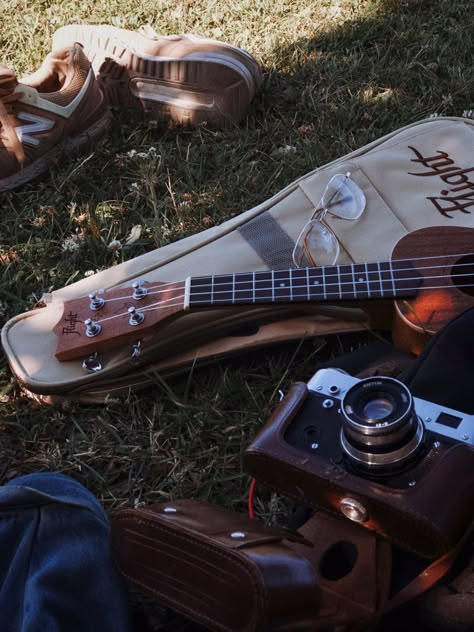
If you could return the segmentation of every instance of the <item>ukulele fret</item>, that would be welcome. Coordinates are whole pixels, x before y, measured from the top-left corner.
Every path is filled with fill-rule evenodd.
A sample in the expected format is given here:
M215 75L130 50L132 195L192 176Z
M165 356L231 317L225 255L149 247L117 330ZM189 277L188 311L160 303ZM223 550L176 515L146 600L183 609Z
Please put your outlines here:
M325 300L337 300L343 297L341 295L340 278L338 266L328 266L324 268L323 276L324 284L324 296Z
M340 290L340 299L357 299L353 266L348 264L343 264L338 267Z
M391 267L393 279L394 297L403 295L407 296L415 294L419 283L416 278L417 274L412 266L403 261L391 261Z
M323 276L322 269L318 268L309 268L308 272L310 287L310 297L311 301L323 301L324 299Z
M377 269L378 277L380 288L380 297L383 298L384 294L381 272L381 265L379 261L377 264Z
M308 268L295 268L291 270L292 284L292 293L293 301L302 302L307 302L310 298L310 291L308 279Z
M364 264L353 264L354 275L355 285L354 289L356 298L361 299L368 298L369 296L368 281L367 272Z
M255 274L253 273L234 274L233 291L233 304L243 303L248 304L255 303L256 299L255 298ZM218 294L213 304L221 302L221 298Z
M391 261L389 265L390 267L390 272L391 282L392 286L393 296L395 296L396 292L394 275L393 274L393 269Z
M273 271L256 272L256 294L255 303L259 304L271 303L275 302L276 298L274 287L274 275L277 274Z
M291 302L291 285L290 270L275 270L274 273L274 302Z
M397 294L395 284L395 280L393 275L393 271L391 267L391 262L380 262L379 265L380 271L380 275L381 291L383 298L394 298Z
M364 263L365 272L366 274L367 284L367 288L368 298L372 297L371 296L370 279L368 267L367 263Z

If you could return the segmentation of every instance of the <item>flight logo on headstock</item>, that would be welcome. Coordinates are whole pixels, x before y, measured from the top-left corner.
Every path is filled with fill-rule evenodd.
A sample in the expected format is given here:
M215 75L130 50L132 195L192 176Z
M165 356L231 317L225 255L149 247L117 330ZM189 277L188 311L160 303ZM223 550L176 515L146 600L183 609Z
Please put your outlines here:
M78 331L76 327L77 323L81 323L84 322L79 319L77 314L70 310L67 316L64 321L68 324L62 328L62 335L81 335L79 331Z
M442 215L451 219L456 211L466 214L471 214L470 208L474 206L474 182L470 180L468 173L474 172L474 167L466 168L463 169L456 166L454 160L450 158L448 153L440 150L438 150L434 156L423 156L418 150L411 146L408 147L414 152L416 157L411 159L412 162L423 166L424 171L414 172L409 172L409 175L423 177L438 176L442 181L447 186L441 190L439 196L431 196L427 197Z

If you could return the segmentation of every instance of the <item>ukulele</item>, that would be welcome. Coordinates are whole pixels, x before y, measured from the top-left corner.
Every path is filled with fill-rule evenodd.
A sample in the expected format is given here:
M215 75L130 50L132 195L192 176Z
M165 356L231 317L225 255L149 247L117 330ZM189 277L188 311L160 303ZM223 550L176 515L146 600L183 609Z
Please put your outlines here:
M54 328L57 339L56 358L60 361L75 359L99 351L132 343L188 311L210 307L321 302L368 301L379 299L395 299L396 312L408 329L426 335L435 333L460 312L474 305L474 229L459 227L431 227L413 231L402 238L395 247L390 260L380 262L345 264L320 267L297 268L191 277L179 282L133 283L132 287L94 293L86 297L65 301L62 316Z

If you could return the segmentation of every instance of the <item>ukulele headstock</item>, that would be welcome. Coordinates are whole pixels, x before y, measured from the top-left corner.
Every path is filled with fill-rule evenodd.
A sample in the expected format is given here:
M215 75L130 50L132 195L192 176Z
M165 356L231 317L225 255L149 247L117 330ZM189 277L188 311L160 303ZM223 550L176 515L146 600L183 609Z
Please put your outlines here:
M136 282L129 287L107 291L99 290L86 297L65 301L62 315L53 330L57 337L56 357L60 362L83 357L102 350L118 347L125 343L134 342L147 334L158 325L175 317L185 309L185 282L144 284Z

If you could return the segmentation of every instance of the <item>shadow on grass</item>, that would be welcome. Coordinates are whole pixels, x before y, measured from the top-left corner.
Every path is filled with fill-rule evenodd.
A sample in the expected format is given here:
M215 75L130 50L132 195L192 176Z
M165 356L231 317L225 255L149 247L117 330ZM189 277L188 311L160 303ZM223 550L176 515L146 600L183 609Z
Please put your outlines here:
M312 145L314 161L310 168L336 158L404 125L434 114L461 116L474 105L474 75L472 71L472 32L465 19L473 7L466 0L455 3L439 0L436 2L403 2L367 3L375 8L364 18L344 19L344 13L350 14L350 2L335 3L343 12L334 16L335 23L323 31L273 51L274 64L266 74L258 118L262 127L283 123L281 132L290 141L295 139L295 131ZM314 135L310 135L307 125L313 127Z

